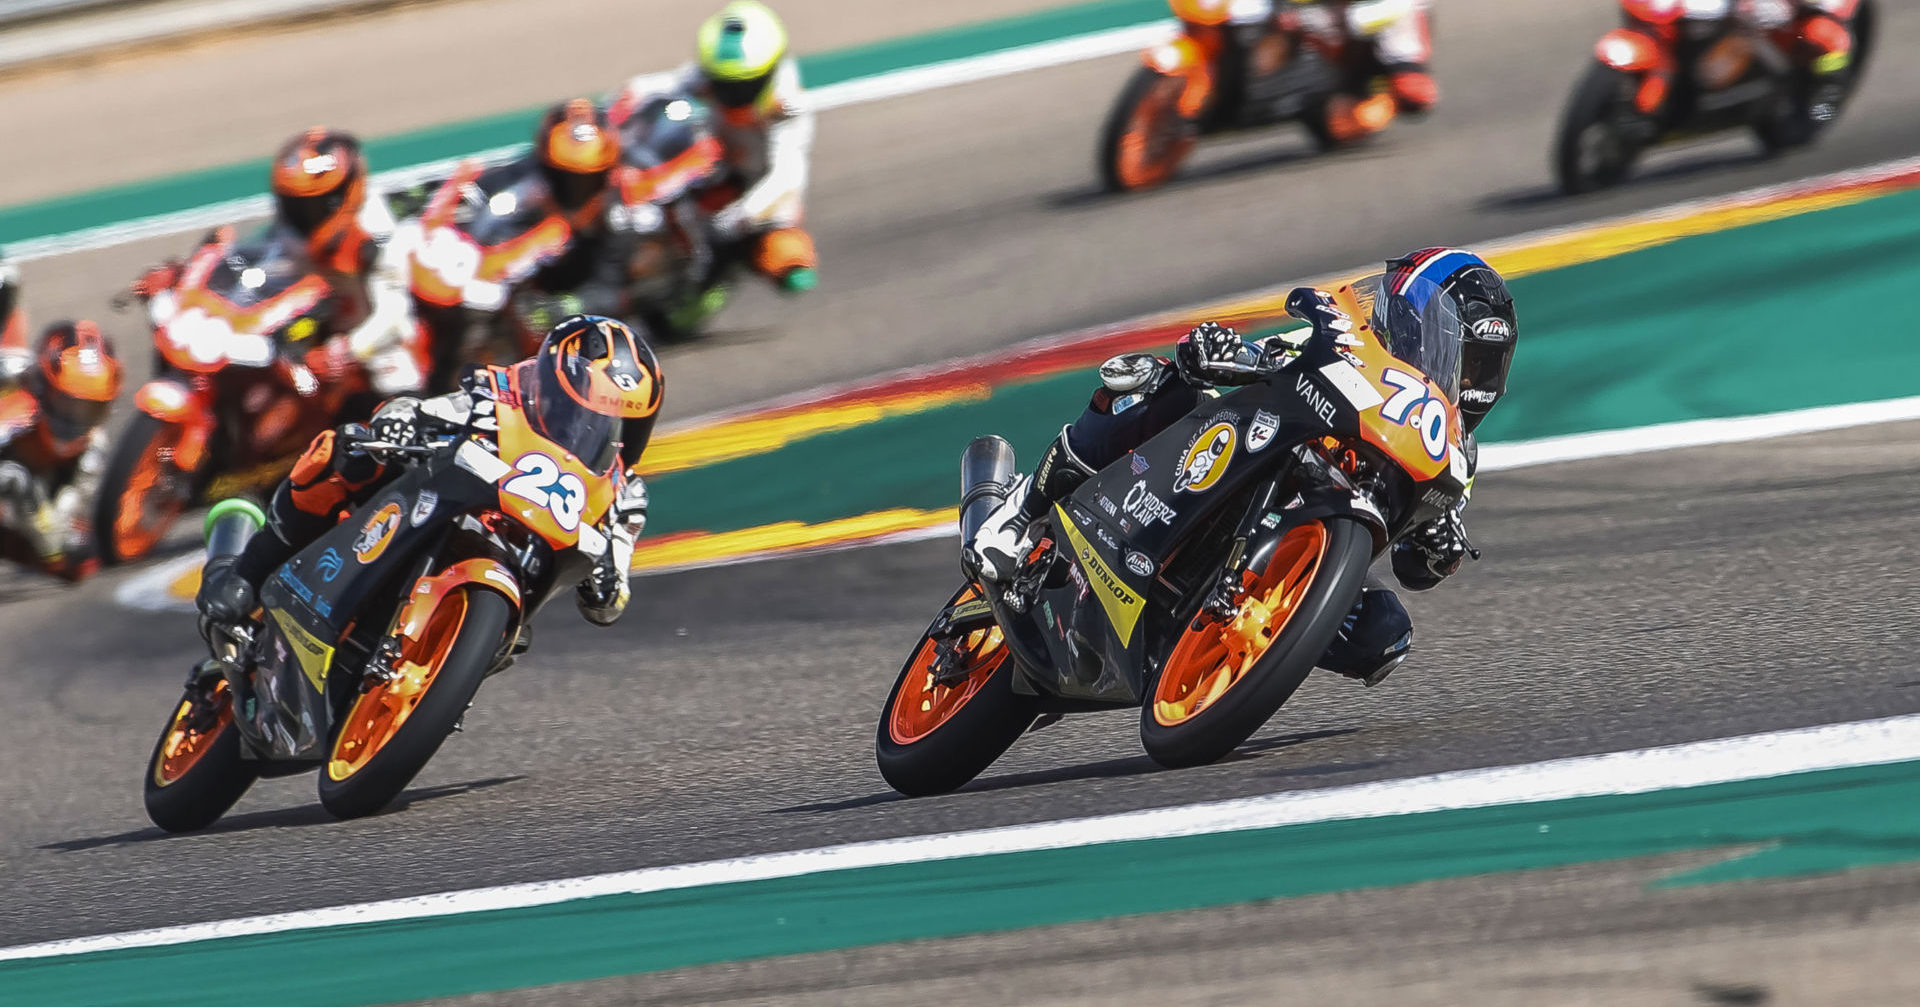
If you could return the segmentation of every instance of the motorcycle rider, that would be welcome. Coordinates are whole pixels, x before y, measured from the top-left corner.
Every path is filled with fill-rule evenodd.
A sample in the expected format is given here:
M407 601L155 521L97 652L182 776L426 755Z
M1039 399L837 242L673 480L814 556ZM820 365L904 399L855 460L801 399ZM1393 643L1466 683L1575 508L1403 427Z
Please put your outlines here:
M1048 445L1031 475L1020 479L963 550L963 563L970 575L1003 583L1012 579L1029 551L1027 529L1055 503L1105 467L1188 413L1215 387L1247 384L1283 366L1289 358L1277 337L1263 345L1246 343L1232 329L1206 321L1178 341L1173 362L1147 353L1122 354L1100 366L1101 383L1083 414ZM1440 295L1452 298L1463 322L1460 401L1470 488L1478 452L1471 433L1502 396L1518 330L1511 296L1499 274L1479 256L1458 249L1428 248L1390 261L1374 305L1373 327L1388 344L1422 335L1392 321L1393 298L1407 298L1416 278L1434 282ZM1371 579L1319 666L1375 685L1406 658L1412 641L1412 619L1390 587ZM1400 584L1414 591L1430 589L1455 572L1470 549L1463 524L1464 498L1457 507L1412 531L1391 549L1391 565ZM1302 286L1288 294L1287 311L1318 329L1349 333L1354 325L1325 292ZM1424 305L1411 305L1415 319Z
M1280 0L1286 10L1276 13L1274 0L1234 0L1229 19L1236 24L1274 23L1341 48L1347 55L1342 92L1330 98L1325 112L1328 134L1338 143L1354 141L1383 129L1397 112L1418 114L1430 111L1439 102L1439 90L1429 68L1432 52L1429 18L1430 0ZM1371 93L1375 76L1385 75L1387 88L1379 94Z
M265 577L400 474L402 468L385 464L377 449L362 450L363 443L418 444L435 429L457 429L490 412L498 396L494 369L474 369L456 391L424 400L402 395L383 404L366 425L350 424L317 435L269 503L267 527L254 535L238 555L213 558L206 563L195 603L207 623L234 625L250 621L257 606L254 595ZM551 329L536 355L513 366L530 423L541 430L543 401L566 402L570 414L582 407L610 420L607 436L619 446L613 463L619 489L601 530L612 542L592 571L576 588L576 603L583 616L595 625L610 625L624 612L630 597L628 574L634 541L644 527L648 504L645 484L634 471L651 435L664 390L662 370L648 344L623 322L599 316L570 316ZM524 635L515 652L525 648Z
M72 583L97 571L89 513L109 448L103 424L122 386L123 370L111 343L91 321L59 322L47 328L34 346L27 343L25 313L18 303L18 275L11 263L0 261L0 402L19 392L31 403L27 413L0 412L0 513L4 513L5 534L0 534L0 554Z
M613 109L616 122L661 95L691 97L717 110L716 133L724 147L728 171L703 195L702 204L711 214L711 224L722 243L742 245L755 268L785 293L813 290L817 283L817 257L812 236L801 226L815 120L783 24L770 8L756 0L734 0L702 24L697 36L697 60L677 70L634 77L624 88ZM710 315L725 298L718 290L702 308Z
M530 281L531 288L548 296L526 307L528 319L537 328L547 327L553 319L575 313L625 317L625 256L620 246L620 232L610 220L612 171L620 161L621 140L605 110L589 99L575 98L550 107L536 126L531 157L543 181L555 213L567 223L572 237L564 254L539 268Z
M1852 64L1853 38L1848 26L1860 0L1686 0L1684 17L1690 20L1713 22L1735 19L1771 36L1779 46L1804 58L1812 78L1805 112L1817 122L1831 119L1845 90L1846 76Z

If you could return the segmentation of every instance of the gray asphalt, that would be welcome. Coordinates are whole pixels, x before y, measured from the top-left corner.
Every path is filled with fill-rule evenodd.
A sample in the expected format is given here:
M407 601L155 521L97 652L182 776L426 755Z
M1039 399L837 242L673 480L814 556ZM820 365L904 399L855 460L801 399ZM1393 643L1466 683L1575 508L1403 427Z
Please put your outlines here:
M968 791L918 802L892 798L871 765L872 723L901 657L955 578L951 542L935 542L646 580L627 622L597 633L560 607L542 619L534 655L488 687L467 723L396 810L369 820L334 824L316 806L308 778L263 783L214 831L168 838L146 827L137 783L148 748L197 644L188 620L115 609L112 576L71 591L27 579L0 580L0 706L11 718L0 748L0 944L783 849L1354 782L1915 711L1920 705L1910 613L1920 592L1908 516L1920 429L1910 425L1498 474L1482 481L1473 529L1488 558L1453 584L1409 602L1420 624L1419 659L1377 691L1316 678L1242 756L1205 770L1159 772L1141 756L1128 715L1074 719L1029 738ZM1613 16L1605 4L1461 2L1440 23L1443 111L1364 150L1325 159L1294 159L1288 138L1258 138L1208 155L1190 180L1157 194L1117 200L1091 196L1092 134L1130 62L1120 57L831 113L823 123L812 215L827 261L825 287L800 302L751 295L705 344L668 349L669 418L1352 265L1423 244L1462 243L1920 152L1920 66L1883 59L1848 119L1816 150L1778 161L1757 161L1739 141L1683 153L1616 194L1569 202L1546 198L1545 140L1585 52ZM34 314L103 313L106 290L179 242L171 240L35 263L26 270ZM1892 10L1885 53L1920 44L1920 10ZM812 958L796 964L795 994L839 968L854 983L859 968ZM1829 923L1783 898L1768 911L1815 934ZM1019 955L972 944L952 953L981 970ZM1845 912L1885 905L1856 885L1831 896ZM736 995L694 975L686 1000ZM1526 899L1525 888L1494 884L1484 899ZM1547 893L1533 917L1562 911ZM108 319L131 345L138 327Z

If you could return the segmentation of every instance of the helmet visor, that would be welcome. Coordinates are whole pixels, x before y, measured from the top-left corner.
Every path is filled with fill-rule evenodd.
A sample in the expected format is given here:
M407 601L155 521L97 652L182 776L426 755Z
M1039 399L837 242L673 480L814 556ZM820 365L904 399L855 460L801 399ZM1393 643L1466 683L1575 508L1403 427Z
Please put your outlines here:
M112 406L112 401L98 401L80 398L62 393L56 390L47 395L44 408L49 428L58 441L71 441L84 436L107 419Z
M577 354L538 358L525 365L532 374L532 382L527 382L526 405L527 415L534 430L579 460L593 472L605 472L611 467L618 448L619 418L590 409L582 400L588 396L592 383L587 362Z
M338 192L309 196L299 196L284 194L276 194L276 212L279 219L303 236L310 237L320 230L336 213L344 201L344 195Z
M770 73L741 80L709 79L711 93L715 103L724 107L737 109L751 107L759 100L768 87L771 77Z
M549 167L546 172L547 181L557 203L567 211L576 211L586 206L606 188L609 171L578 173Z
M1454 299L1443 292L1439 285L1417 274L1391 286L1387 276L1375 276L1362 283L1372 283L1374 291L1371 325L1393 355L1418 369L1441 390L1449 402L1457 404L1461 382L1462 321Z

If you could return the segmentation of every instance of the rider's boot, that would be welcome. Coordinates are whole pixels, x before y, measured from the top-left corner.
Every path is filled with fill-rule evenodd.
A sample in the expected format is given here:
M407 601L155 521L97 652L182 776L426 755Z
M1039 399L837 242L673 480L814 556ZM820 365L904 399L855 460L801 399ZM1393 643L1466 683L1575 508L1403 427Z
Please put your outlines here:
M1320 667L1360 681L1369 687L1379 684L1401 665L1410 654L1413 629L1410 616L1396 594L1386 587L1370 583L1343 622L1338 634L1318 663Z
M1067 429L1063 430L1046 448L1032 475L1016 480L1004 502L985 519L971 541L965 544L963 558L968 570L981 579L1002 583L1010 581L1021 566L1029 550L1028 533L1032 522L1044 515L1052 503L1066 496L1094 474L1094 470L1076 456L1069 445Z
M817 284L817 256L812 236L799 227L784 227L769 231L760 238L754 257L756 268L772 279L783 293L799 293L814 289Z

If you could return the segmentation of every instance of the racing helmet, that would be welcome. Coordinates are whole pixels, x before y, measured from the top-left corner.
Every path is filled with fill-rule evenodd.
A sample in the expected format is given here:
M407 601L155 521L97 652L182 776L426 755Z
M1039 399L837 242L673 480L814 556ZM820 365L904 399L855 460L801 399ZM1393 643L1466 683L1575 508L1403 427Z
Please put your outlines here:
M725 109L744 109L753 107L766 93L776 70L789 51L787 33L779 18L766 5L755 0L735 0L702 24L697 35L698 65L707 82L714 101Z
M589 99L577 98L550 107L535 131L534 146L540 170L552 195L571 225L581 228L599 213L610 174L620 159L620 139L605 111Z
M549 330L536 357L520 366L532 370L519 381L527 397L527 417L536 431L569 451L594 471L606 471L618 459L626 469L638 461L647 445L662 401L663 379L657 359L644 339L621 321L597 315L571 315Z
M29 373L28 387L38 401L52 442L62 446L85 437L106 418L122 387L123 371L111 343L91 321L59 322L48 328L41 338L34 367Z
M270 178L277 220L308 240L310 248L322 248L346 233L365 204L368 167L359 141L351 134L315 126L283 144L272 163Z
M1503 395L1519 329L1512 297L1501 275L1480 256L1455 248L1426 248L1389 261L1375 302L1376 330L1388 334L1391 349L1403 356L1391 342L1407 338L1404 320L1395 328L1394 312L1402 318L1430 313L1425 302L1433 296L1444 296L1450 302L1445 313L1458 316L1458 402L1466 429L1473 430Z

